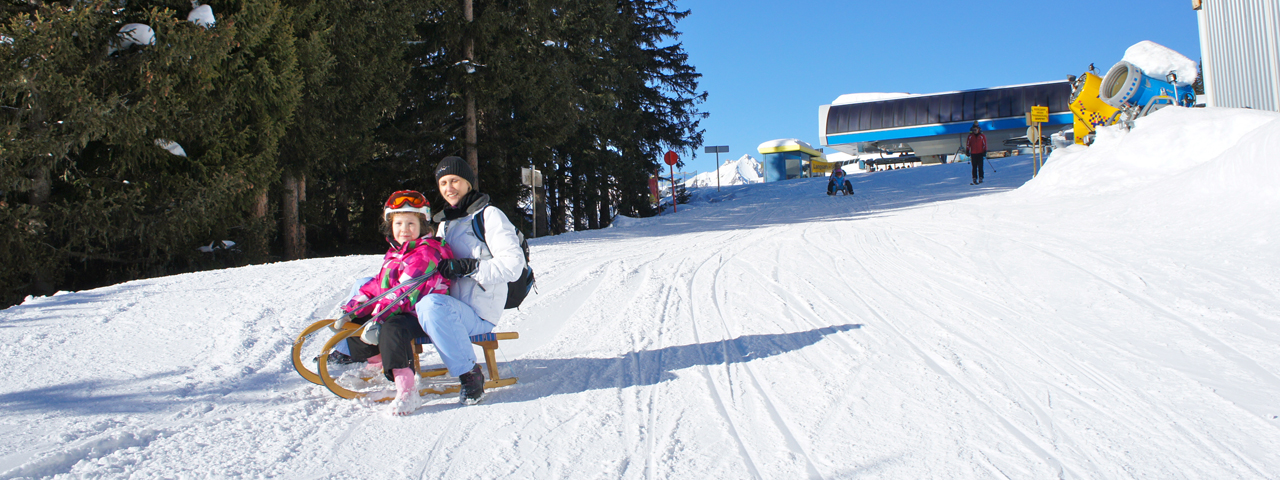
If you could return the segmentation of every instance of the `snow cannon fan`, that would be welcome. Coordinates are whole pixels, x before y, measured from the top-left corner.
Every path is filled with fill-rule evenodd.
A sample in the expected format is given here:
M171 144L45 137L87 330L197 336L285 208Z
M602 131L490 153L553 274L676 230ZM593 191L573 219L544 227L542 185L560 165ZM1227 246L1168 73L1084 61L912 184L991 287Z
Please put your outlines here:
M1157 79L1149 76L1132 63L1121 61L1114 65L1103 78L1098 97L1107 104L1122 110L1127 106L1145 108L1161 95L1173 98L1179 106L1192 106L1195 101L1195 94L1190 86L1178 87L1167 81Z

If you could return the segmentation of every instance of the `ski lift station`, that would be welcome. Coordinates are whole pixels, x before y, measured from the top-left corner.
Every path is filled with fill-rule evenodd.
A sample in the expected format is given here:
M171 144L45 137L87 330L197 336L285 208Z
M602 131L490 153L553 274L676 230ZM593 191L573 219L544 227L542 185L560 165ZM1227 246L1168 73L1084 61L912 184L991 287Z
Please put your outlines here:
M1072 90L1070 82L1064 80L1011 86L919 95L901 94L866 94L844 95L831 104L819 106L819 136L822 146L856 156L867 153L897 154L911 152L925 163L942 163L943 156L958 153L972 125L977 125L987 137L988 145L997 148L1009 139L1026 136L1028 127L1026 116L1033 106L1049 107L1049 121L1041 125L1043 137L1073 127L1073 115L1069 107Z
M815 174L820 169L819 165L825 164L823 153L814 149L809 143L794 139L779 139L766 142L759 145L757 150L763 157L761 163L764 182L778 181L806 176L806 170L813 168Z

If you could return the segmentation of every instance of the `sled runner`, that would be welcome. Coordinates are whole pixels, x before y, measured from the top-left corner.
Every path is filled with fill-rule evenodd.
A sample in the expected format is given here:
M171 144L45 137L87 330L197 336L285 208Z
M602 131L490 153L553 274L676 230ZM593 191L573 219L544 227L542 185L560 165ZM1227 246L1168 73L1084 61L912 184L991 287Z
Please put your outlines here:
M371 393L354 391L342 386L334 379L329 370L328 355L338 343L357 333L362 326L350 323L331 337L324 345L317 359L317 371L310 371L303 357L303 346L310 338L318 335L333 324L333 320L328 319L315 322L300 333L292 348L292 360L295 368L301 376L312 383L323 385L339 397L350 399L364 397ZM498 347L498 341L520 338L517 332L492 332L470 337L471 342L483 348L488 377L484 385L488 389L511 385L517 382L517 377L501 378L498 371L495 351ZM414 368L422 378L442 376L447 375L447 369L443 368L422 371L418 356L422 352L422 342L429 342L429 337L421 337L414 342ZM450 385L429 385L419 389L419 395L457 393L460 389L460 385L455 383ZM388 401L390 397L375 400ZM380 371L373 375L381 375Z

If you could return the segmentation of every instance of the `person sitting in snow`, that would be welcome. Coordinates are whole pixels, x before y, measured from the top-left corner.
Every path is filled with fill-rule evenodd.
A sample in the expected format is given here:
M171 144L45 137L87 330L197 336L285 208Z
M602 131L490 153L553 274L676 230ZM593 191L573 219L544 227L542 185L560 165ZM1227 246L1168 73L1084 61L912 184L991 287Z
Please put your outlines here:
M830 176L827 188L828 195L835 195L836 191L841 191L848 195L853 193L851 183L846 178L845 172L842 167L836 166Z
M408 415L421 404L416 387L417 374L413 369L414 352L412 346L414 339L425 336L418 327L424 306L432 307L435 302L423 301L435 297L447 297L451 281L442 276L438 269L441 262L454 258L453 252L434 236L434 230L429 222L431 211L424 195L416 191L397 191L384 204L384 229L390 245L377 276L366 280L341 308L346 313L333 328L340 329L346 318L354 317L353 322L364 325L358 338L350 337L329 355L330 360L339 363L367 362L366 370L380 371L390 380L395 381L396 395L390 406L393 415ZM370 299L433 270L432 274L422 283L393 293L367 306L359 307Z

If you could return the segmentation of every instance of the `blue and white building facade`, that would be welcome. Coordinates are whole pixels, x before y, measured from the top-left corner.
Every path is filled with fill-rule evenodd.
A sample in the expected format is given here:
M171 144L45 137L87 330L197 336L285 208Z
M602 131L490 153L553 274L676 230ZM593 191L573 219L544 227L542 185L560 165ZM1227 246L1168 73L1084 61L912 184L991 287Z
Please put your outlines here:
M819 138L822 146L853 155L874 152L889 154L912 152L922 158L955 154L961 147L970 127L977 124L987 137L990 150L1001 150L1005 140L1027 135L1026 115L1034 105L1049 107L1049 122L1042 124L1042 135L1046 136L1059 131L1072 129L1073 116L1069 108L1071 89L1069 82L1063 80L1011 86L898 97L819 106Z

